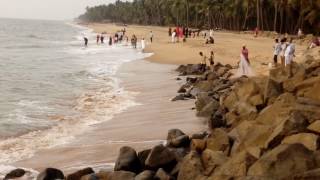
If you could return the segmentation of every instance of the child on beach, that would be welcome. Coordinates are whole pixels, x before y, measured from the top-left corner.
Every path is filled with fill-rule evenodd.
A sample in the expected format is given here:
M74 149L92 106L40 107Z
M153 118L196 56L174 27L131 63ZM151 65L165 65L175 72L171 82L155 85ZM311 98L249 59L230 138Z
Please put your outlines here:
M274 60L273 58L274 62L274 66L277 66L278 61L278 57L281 51L281 44L279 43L279 39L275 39L275 43L273 47L274 49Z
M176 31L175 29L172 33L171 38L171 42L174 43L176 42Z

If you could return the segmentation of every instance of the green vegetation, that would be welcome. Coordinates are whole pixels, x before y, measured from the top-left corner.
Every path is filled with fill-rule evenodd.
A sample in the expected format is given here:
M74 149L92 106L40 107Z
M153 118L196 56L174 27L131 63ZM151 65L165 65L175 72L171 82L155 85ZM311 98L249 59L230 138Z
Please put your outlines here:
M216 27L231 30L251 30L257 27L262 30L276 31L282 33L296 33L300 27L305 32L319 34L320 28L320 0L134 0L131 2L124 2L117 0L114 4L104 5L93 7L88 7L86 13L78 18L84 21L95 22L109 21L121 23L149 25L180 25L201 28Z

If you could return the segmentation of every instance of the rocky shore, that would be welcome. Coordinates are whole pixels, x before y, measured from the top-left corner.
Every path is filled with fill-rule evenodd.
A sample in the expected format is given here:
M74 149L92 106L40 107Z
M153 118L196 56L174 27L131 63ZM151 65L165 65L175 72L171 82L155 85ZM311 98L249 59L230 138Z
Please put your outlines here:
M269 76L249 78L248 77L232 78L233 67L229 65L216 64L213 71L204 68L200 65L180 65L177 70L181 76L177 80L186 79L185 84L178 90L178 94L172 101L195 99L195 110L197 116L205 118L208 123L208 130L196 134L188 135L178 129L169 130L166 143L157 145L152 148L137 152L132 147L121 147L113 172L107 171L94 172L90 167L65 176L61 170L49 168L39 174L37 179L97 180L176 180L214 180L245 179L251 180L298 179L320 179L320 73L320 49L309 50L305 53L303 63L293 65L293 77L289 76L287 69L280 67L271 69ZM13 179L19 177L31 176L28 172L22 169L17 169L6 175L5 179Z

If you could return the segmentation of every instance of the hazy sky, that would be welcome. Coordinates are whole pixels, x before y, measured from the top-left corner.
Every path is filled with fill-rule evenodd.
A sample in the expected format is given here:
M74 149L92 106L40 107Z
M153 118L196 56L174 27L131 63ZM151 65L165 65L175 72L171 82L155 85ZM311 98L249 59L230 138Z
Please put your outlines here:
M35 19L42 19L61 20L72 19L76 17L84 12L86 7L95 5L104 4L110 3L116 0L0 0L0 17L18 18Z

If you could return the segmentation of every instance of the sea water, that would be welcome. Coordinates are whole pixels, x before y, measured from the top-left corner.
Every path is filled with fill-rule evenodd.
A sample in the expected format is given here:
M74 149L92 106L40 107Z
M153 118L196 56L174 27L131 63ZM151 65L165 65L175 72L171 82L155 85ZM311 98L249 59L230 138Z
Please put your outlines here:
M25 20L9 19L0 19L0 166L30 157L35 152L44 148L48 148L71 141L74 136L83 132L88 126L110 119L115 114L134 104L132 92L127 92L120 86L119 81L115 75L121 64L147 56L140 52L122 44L111 46L107 44L96 44L95 39L96 35L90 29L69 23L58 21ZM89 47L84 47L83 36L89 37Z

